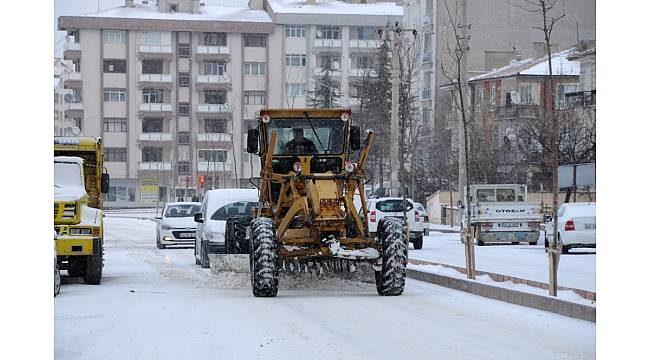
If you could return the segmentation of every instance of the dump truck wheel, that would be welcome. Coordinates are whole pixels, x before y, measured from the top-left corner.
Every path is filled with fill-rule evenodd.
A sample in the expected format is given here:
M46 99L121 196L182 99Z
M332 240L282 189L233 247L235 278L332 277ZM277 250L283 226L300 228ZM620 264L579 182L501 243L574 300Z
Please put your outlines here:
M225 245L227 254L249 254L249 247L250 247L246 238L246 231L251 222L251 217L233 217L227 219L226 224Z
M206 240L202 240L201 245L201 260L201 264L202 268L209 268L210 264L208 254L208 241Z
M273 219L261 217L255 219L251 222L252 227L251 252L250 256L251 260L251 280L254 296L259 297L273 297L277 295L278 287L277 249L276 236L276 231Z
M418 249L422 249L423 245L423 237L421 236L416 238L415 238L413 242L414 248L415 249L420 250Z
M99 285L101 281L103 264L103 248L100 240L95 240L93 246L94 251L92 256L88 257L84 274L84 283L94 285Z
M378 237L381 242L383 250L382 257L382 270L376 272L375 277L378 295L388 296L401 295L405 286L407 255L407 243L405 230L400 219L394 218L385 218L380 221Z
M69 260L68 269L67 271L69 276L74 277L82 277L85 271L85 261L82 259L76 259L74 260Z

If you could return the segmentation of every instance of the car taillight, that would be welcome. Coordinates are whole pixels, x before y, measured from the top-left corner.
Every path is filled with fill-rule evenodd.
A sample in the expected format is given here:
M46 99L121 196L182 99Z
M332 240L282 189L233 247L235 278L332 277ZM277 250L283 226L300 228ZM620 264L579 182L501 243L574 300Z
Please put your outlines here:
M420 218L419 213L418 211L415 211L415 222L418 222Z
M370 221L372 222L376 222L376 213L375 211L371 211L370 216Z
M572 219L570 219L566 221L565 226L565 231L575 231L575 225Z
M539 228L539 224L536 222L529 222L528 225L529 228L533 230L537 230Z

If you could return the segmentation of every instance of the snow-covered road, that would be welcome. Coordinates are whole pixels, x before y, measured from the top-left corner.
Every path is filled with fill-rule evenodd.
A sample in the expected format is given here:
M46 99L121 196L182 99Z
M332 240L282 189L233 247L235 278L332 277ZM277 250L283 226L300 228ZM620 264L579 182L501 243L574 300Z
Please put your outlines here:
M106 240L106 264L101 286L89 286L67 279L55 301L55 359L246 359L250 358L279 359L530 359L595 359L595 324L497 301L408 279L405 293L398 297L379 297L371 287L348 287L338 290L280 290L277 298L253 298L249 288L225 289L210 271L194 264L192 249L157 249L154 244L155 225L151 220L105 218Z
M548 283L548 256L545 251L542 237L536 246L527 245L498 245L476 246L476 262L477 270L492 272ZM559 285L592 291L596 291L596 255L593 249L586 249L582 251L575 249L569 254L561 256L558 271L558 279ZM464 248L459 239L459 233L434 233L424 239L422 250L409 250L409 258L427 260L450 265L465 267L465 261Z

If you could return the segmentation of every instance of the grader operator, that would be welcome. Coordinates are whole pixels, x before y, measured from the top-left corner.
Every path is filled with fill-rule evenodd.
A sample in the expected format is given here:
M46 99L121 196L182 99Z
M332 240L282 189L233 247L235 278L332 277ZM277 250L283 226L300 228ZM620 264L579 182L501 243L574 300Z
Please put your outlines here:
M248 130L247 152L259 154L262 166L260 180L259 208L254 209L252 218L238 217L228 218L226 226L226 251L231 254L249 254L250 275L254 296L275 297L278 289L278 272L288 262L298 262L298 266L318 264L320 269L355 269L359 263L370 263L374 269L377 292L381 295L401 295L405 285L407 250L405 228L400 218L386 218L381 221L375 238L369 234L364 185L364 166L374 135L371 131L362 147L359 128L351 125L351 111L346 109L305 109L279 110L261 110L257 129ZM354 195L361 196L361 209L356 209ZM357 151L359 156L353 162L350 154Z

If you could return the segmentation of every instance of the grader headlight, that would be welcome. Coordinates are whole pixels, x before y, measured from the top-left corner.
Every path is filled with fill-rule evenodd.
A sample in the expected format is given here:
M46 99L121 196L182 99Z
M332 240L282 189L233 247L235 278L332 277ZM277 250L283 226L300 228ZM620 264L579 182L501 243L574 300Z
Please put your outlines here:
M349 161L345 163L345 170L347 173L351 173L355 171L356 169L356 164L352 162Z
M302 166L301 162L295 162L293 165L293 169L296 173L300 173L302 170Z

